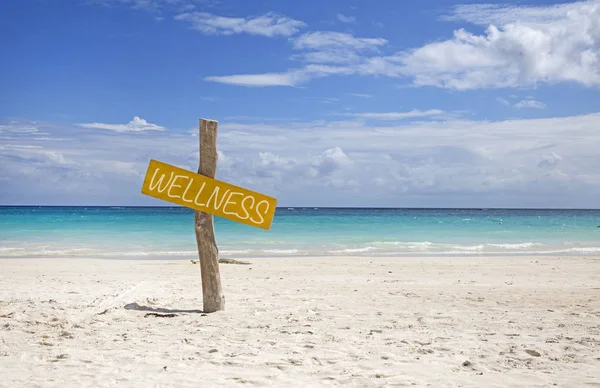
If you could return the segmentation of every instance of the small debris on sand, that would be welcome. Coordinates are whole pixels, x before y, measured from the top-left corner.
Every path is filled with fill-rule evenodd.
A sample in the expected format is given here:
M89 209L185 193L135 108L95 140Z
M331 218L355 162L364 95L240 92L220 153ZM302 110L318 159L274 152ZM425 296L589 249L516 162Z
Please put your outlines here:
M246 261L241 261L233 259L225 259L221 258L220 260L219 258L219 263L224 264L234 264L243 265L247 265L251 264L250 262Z
M222 258L217 261L221 264L229 264L248 265L252 263L245 261L241 261L233 259L226 259ZM192 260L194 259L190 260L192 264L198 264L199 262L199 260Z
M178 315L173 313L166 314L152 313L148 313L143 316L145 317L150 317L148 316L159 317L168 317L168 318L172 317L176 317Z

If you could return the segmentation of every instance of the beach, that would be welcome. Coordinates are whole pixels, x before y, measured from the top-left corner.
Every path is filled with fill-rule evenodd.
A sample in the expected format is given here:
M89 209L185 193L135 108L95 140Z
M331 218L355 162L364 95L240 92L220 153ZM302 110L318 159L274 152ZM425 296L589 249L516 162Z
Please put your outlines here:
M366 387L386 386L449 387L600 387L600 260L596 257L535 256L495 257L349 257L345 256L246 258L250 264L220 264L226 307L224 311L203 315L199 265L187 260L117 260L85 258L0 259L0 387L187 387L210 386L296 387L344 385Z

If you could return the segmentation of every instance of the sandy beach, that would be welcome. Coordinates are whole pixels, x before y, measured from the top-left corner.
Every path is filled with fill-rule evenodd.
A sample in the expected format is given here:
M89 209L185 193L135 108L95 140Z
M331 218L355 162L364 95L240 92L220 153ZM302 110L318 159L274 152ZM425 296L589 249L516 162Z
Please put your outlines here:
M250 265L220 264L227 310L203 315L199 266L187 261L68 259L0 259L0 387L183 387L216 386L294 387L347 385L365 387L386 386L455 387L600 387L600 259L579 257L431 257L425 258L309 257L277 259L249 259Z

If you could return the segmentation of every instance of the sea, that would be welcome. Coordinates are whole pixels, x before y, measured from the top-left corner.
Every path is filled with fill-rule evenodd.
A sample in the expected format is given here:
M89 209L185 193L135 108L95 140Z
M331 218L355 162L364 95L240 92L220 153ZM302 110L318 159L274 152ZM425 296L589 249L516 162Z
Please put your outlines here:
M419 209L287 207L277 208L271 230L264 230L215 216L215 230L220 257L226 258L322 256L453 256L559 255L600 256L600 210L504 209ZM181 207L76 207L4 206L0 208L0 258L89 257L119 259L186 259L198 257L191 209Z

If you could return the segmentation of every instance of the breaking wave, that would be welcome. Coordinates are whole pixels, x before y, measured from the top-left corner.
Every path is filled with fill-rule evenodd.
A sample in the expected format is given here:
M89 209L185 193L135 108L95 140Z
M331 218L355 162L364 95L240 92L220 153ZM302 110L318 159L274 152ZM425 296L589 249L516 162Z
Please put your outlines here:
M314 245L309 243L270 241L243 245L222 246L219 250L219 257L281 257L343 255L352 256L389 256L468 255L577 255L600 256L600 243L545 243L533 242L511 243L461 244L437 243L429 241L380 241L346 244L332 242L328 244ZM128 259L141 258L178 258L197 257L198 253L193 244L186 249L172 248L130 247L124 246L98 245L87 247L67 247L54 246L50 247L33 243L20 243L13 246L0 246L0 258L35 257L76 257Z

